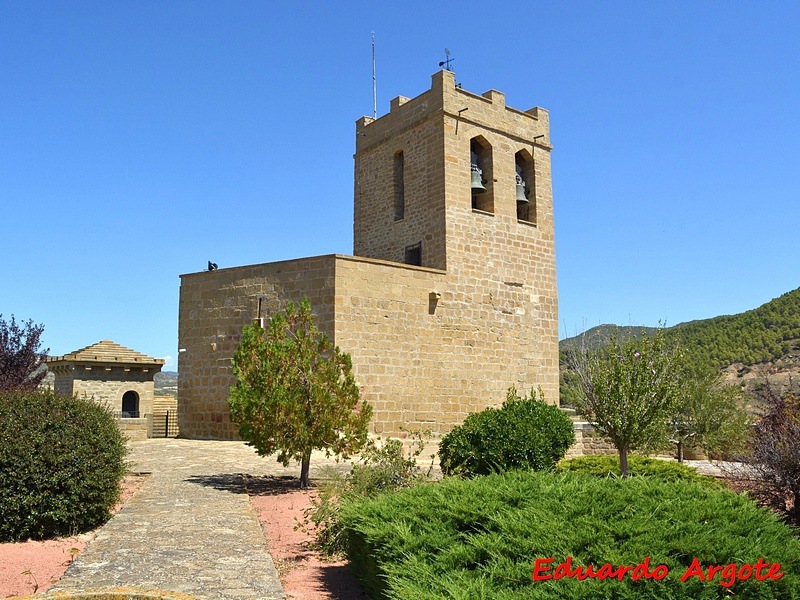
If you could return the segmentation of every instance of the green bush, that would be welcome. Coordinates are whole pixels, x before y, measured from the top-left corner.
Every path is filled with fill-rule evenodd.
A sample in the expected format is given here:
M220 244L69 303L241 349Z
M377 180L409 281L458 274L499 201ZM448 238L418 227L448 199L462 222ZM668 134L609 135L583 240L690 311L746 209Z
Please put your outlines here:
M380 445L371 439L350 472L344 475L331 468L323 470L324 480L319 482L319 493L311 499L311 507L306 511L304 523L299 526L306 531L313 530L316 540L316 547L324 554L330 556L344 553L344 532L338 518L343 504L362 500L386 492L409 488L431 479L432 463L426 471L417 462L425 447L422 432L412 432L409 454L405 456L402 440L391 439Z
M471 479L453 478L344 506L341 519L347 531L349 561L372 598L444 600L529 600L654 600L765 599L800 600L800 540L793 536L799 534L745 496L709 488L688 481L664 482L654 478L608 479L579 474L518 471ZM663 564L670 570L663 579L633 580L630 573L621 579L571 578L531 581L536 560L553 558L552 569L569 557L574 566L636 566L649 557L650 571ZM696 558L707 574L709 565L754 564L761 558L767 563L779 563L782 579L758 581L754 576L723 587L720 572L710 583L695 576L680 581Z
M481 412L469 415L462 425L456 427L441 440L439 453L442 472L447 475L456 474L468 476L482 475L516 469L551 470L575 441L574 428L568 416L557 407L545 403L540 389L538 399L532 389L530 398L521 399L513 387L508 390L507 399L500 409L489 408Z
M723 489L724 485L714 478L700 474L693 468L675 461L654 459L638 455L628 455L629 476L653 477L665 481L692 481L712 488ZM621 477L619 457L615 455L592 455L561 460L556 466L556 471L569 471L588 474L601 477Z
M91 399L58 396L51 390L28 392L15 392L0 394L0 541L17 541L73 534L98 526L109 518L109 511L119 499L120 483L125 471L125 443L111 414Z

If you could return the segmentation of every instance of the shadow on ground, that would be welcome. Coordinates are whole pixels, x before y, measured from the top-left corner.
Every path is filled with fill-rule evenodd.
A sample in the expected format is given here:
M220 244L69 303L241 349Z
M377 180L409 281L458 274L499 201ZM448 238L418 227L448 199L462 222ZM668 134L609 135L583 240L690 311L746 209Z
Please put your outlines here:
M242 494L246 494L247 490L244 483L244 478L249 477L241 472L236 474L197 475L189 477L185 481L198 485L232 493Z
M241 473L229 474L203 475L192 476L186 479L187 482L232 493L263 496L278 495L293 491L300 490L299 478L292 476L253 476Z
M330 565L321 568L322 573L320 578L322 586L330 595L331 600L347 600L368 599L367 595L361 588L348 565Z
M299 478L292 476L268 476L245 476L244 483L248 492L251 496L264 496L277 495L301 489Z

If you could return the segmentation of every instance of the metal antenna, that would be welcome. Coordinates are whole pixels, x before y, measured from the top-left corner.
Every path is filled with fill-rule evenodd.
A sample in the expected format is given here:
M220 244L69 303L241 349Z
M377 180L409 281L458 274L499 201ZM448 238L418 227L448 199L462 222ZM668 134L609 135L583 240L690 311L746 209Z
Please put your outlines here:
M372 31L372 68L373 72L372 76L373 82L373 118L377 120L377 104L376 81L376 73L375 50L375 33L376 32Z
M450 66L450 64L455 60L450 58L450 53L449 49L445 48L446 60L444 61L439 62L439 67L445 66L446 70L453 72Z

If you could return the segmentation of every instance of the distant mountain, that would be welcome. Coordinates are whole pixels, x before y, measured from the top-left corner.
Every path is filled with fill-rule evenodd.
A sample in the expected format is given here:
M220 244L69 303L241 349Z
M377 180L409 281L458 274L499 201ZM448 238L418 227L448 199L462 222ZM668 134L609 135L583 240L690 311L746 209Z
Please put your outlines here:
M734 315L728 315L678 324L667 329L683 347L692 361L707 361L726 371L730 379L739 379L750 388L768 378L775 383L784 384L790 378L797 382L800 378L800 287L766 303L758 308ZM588 330L583 334L562 340L559 344L562 360L562 372L567 368L564 362L564 351L580 343L584 335L586 345L591 351L607 346L615 332L623 339L641 332L651 335L655 332L655 328L607 325L601 325Z
M177 383L178 373L169 371L165 372L163 371L155 374L154 379L155 394L169 396L177 397Z
M735 363L751 366L759 364L772 363L800 352L800 287L779 297L755 309L735 315L722 316L678 325L673 328L687 351L697 359L707 358L722 367Z
M621 340L625 340L632 336L644 333L649 336L654 335L658 328L639 326L620 326L608 324L603 324L587 330L582 334L559 341L559 348L562 352L566 349L574 346L578 346L582 343L586 344L587 349L594 350L605 347L610 343L613 336L617 334Z

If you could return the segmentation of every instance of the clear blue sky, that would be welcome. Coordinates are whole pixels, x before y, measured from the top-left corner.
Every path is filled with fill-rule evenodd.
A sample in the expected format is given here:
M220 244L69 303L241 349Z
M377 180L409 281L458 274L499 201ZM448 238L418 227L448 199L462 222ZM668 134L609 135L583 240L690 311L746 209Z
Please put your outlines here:
M561 330L563 336L597 324L671 324L744 311L800 286L800 210L800 4L793 2L362 2L57 2L0 0L0 313L45 324L44 343L57 356L106 338L176 364L179 275L204 269L209 259L225 267L330 253L351 253L354 122L372 111L371 31L376 34L379 116L397 94L412 97L427 89L447 46L458 82L477 94L493 88L505 92L508 105L525 110L537 104L550 110Z

